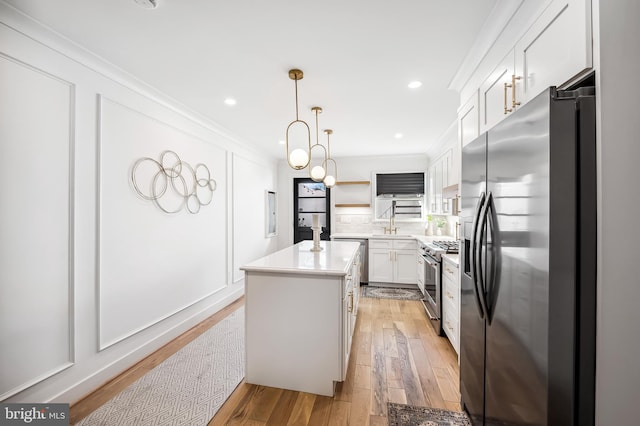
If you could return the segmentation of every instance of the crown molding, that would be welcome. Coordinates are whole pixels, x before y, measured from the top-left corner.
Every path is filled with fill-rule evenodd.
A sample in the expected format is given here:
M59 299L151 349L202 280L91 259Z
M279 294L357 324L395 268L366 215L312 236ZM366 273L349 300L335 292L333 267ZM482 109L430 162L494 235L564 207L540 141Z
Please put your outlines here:
M448 86L449 90L454 90L459 93L468 81L483 59L494 45L520 7L524 2L524 0L497 0L491 12L485 21L475 41Z

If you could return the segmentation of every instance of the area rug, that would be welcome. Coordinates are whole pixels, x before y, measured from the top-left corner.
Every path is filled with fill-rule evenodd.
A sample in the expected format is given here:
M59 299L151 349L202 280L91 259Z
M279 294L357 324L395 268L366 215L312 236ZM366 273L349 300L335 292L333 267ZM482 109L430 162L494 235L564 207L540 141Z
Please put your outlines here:
M392 403L388 403L388 420L389 426L473 426L466 413L433 408Z
M112 426L136 425L181 426L185 425L202 426L207 424L244 377L244 307L241 307L181 349L81 421L77 425L89 426L98 425Z
M422 299L422 295L419 289L415 289L393 288L383 287L367 286L363 286L363 297L390 299L413 300L418 300Z

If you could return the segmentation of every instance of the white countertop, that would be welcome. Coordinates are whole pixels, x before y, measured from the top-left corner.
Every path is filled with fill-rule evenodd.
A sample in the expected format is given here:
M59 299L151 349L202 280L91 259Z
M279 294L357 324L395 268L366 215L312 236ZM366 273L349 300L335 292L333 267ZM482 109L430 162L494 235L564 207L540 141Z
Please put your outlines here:
M273 272L291 274L302 274L332 275L345 276L349 271L349 267L353 258L359 249L360 244L356 242L321 241L320 245L324 249L319 252L311 252L313 241L303 241L297 244L271 254L240 267L241 270L252 272Z
M442 257L447 259L449 260L456 265L460 266L459 265L459 254L457 253L444 253L446 254L442 254Z
M421 242L442 241L452 241L455 239L450 236L435 236L431 235L429 236L417 234L404 234L400 233L399 235L393 234L360 233L334 233L330 235L332 239L373 239L380 238L414 239Z

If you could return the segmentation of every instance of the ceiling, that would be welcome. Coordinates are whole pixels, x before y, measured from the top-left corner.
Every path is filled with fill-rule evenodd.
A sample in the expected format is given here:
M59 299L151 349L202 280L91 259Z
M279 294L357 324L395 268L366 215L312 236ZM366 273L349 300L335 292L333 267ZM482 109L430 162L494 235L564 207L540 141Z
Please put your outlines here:
M448 87L498 0L326 0L319 2L300 0L157 0L157 9L145 9L132 0L5 0L10 4L219 125L240 141L256 147L277 158L284 158L285 148L278 142L284 140L287 124L295 119L294 81L288 78L288 69L302 69L305 77L298 83L300 118L308 122L315 142L315 119L310 107L321 106L324 111L319 117L320 129L332 128L331 152L335 157L390 154L435 154L442 143L442 136L455 121L460 97ZM410 89L406 86L415 79L423 82L420 88ZM223 102L231 97L238 102L232 107ZM320 132L320 142L326 142L325 136Z

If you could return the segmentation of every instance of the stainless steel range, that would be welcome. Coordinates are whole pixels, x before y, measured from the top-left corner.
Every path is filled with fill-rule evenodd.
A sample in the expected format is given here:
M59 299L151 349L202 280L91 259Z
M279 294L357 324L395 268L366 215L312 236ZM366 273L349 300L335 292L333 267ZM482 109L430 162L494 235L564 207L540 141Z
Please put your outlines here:
M419 249L420 255L424 264L424 272L422 280L418 279L418 285L423 294L422 301L428 316L435 331L438 335L444 335L441 323L442 313L442 308L441 285L442 280L441 269L441 256L445 253L458 253L459 247L459 241L435 241L431 242L420 242Z

